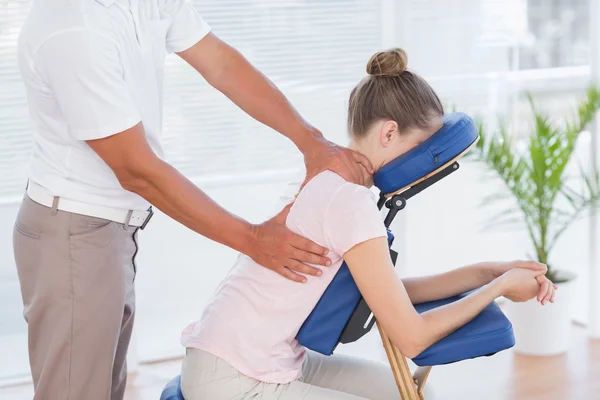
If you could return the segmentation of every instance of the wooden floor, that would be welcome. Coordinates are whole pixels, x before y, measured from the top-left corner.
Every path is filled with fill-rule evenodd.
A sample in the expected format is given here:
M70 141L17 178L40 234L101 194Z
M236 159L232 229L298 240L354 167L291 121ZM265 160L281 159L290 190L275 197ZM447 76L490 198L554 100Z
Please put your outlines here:
M529 357L516 355L510 350L488 358L482 358L434 368L430 377L440 400L600 400L600 340L594 341L587 340L584 328L574 328L573 348L567 354L553 357ZM180 372L181 359L142 366L136 374L132 374L129 379L126 400L158 400L164 384L171 378ZM31 384L5 388L0 388L0 399L21 400L30 400L32 396Z
M442 399L454 400L465 399L512 400L600 400L600 340L588 340L584 328L575 328L572 348L567 354L550 357L535 357L516 355L512 352L505 352L486 359L477 359L446 366L433 368L432 376L436 381Z

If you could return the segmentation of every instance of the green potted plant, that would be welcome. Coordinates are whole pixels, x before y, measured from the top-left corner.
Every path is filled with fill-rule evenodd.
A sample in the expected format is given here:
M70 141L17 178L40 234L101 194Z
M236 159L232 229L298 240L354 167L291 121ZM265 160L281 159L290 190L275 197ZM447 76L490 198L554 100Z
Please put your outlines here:
M492 225L503 224L514 224L526 228L535 259L548 266L547 277L558 286L555 302L543 307L534 300L523 303L509 303L508 310L515 331L517 352L532 355L549 355L562 353L568 349L571 324L570 311L574 274L559 269L552 261L551 254L557 242L572 223L587 210L598 205L600 198L599 171L586 168L576 160L575 150L577 139L593 119L600 108L600 90L591 86L577 108L577 112L570 118L559 121L553 120L539 108L531 95L527 95L533 114L530 131L518 136L511 135L504 123L496 131L487 131L480 122L480 139L472 156L486 165L504 184L504 192L489 199L512 200L517 206L509 206L492 220Z

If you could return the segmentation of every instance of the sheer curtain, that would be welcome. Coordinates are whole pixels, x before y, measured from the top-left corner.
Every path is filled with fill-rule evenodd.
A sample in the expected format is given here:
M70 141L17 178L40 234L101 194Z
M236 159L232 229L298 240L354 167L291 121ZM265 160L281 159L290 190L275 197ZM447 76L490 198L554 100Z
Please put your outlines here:
M10 201L22 196L26 171L23 166L29 158L30 146L30 121L25 96L25 91L18 72L16 48L18 35L29 7L29 0L0 0L0 203Z

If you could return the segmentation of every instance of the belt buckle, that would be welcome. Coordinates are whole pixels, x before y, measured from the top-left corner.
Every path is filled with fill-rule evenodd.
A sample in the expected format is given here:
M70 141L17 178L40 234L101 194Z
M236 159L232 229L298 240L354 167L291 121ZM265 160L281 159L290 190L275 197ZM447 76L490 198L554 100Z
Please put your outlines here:
M149 214L148 216L140 227L141 230L144 230L146 226L150 220L153 216L154 214L153 209L151 206L148 210Z

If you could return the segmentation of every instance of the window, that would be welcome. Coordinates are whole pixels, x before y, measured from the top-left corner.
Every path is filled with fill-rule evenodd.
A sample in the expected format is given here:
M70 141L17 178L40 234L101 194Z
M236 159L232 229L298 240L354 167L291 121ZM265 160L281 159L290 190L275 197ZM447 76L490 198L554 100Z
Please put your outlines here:
M31 137L30 132L30 120L25 95L25 89L18 73L16 48L18 34L26 16L29 5L29 0L0 0L0 203L9 199L13 200L22 195L25 184L26 171L23 167L29 158Z
M229 3L218 0L193 2L217 35L237 48L282 89L296 107L302 111L310 121L322 130L343 140L345 135L344 124L345 103L349 89L361 75L367 59L380 42L380 3L364 0L351 1L343 0L321 2L299 1L253 1L235 2L234 11ZM164 131L167 158L187 176L197 178L238 176L242 174L254 174L297 166L301 159L289 141L248 117L222 95L208 86L194 71L176 56L170 56L165 78L165 108Z
M527 19L529 34L528 43L520 48L520 69L537 69L587 65L590 61L589 50L590 40L589 36L590 24L589 12L591 0L527 0Z

